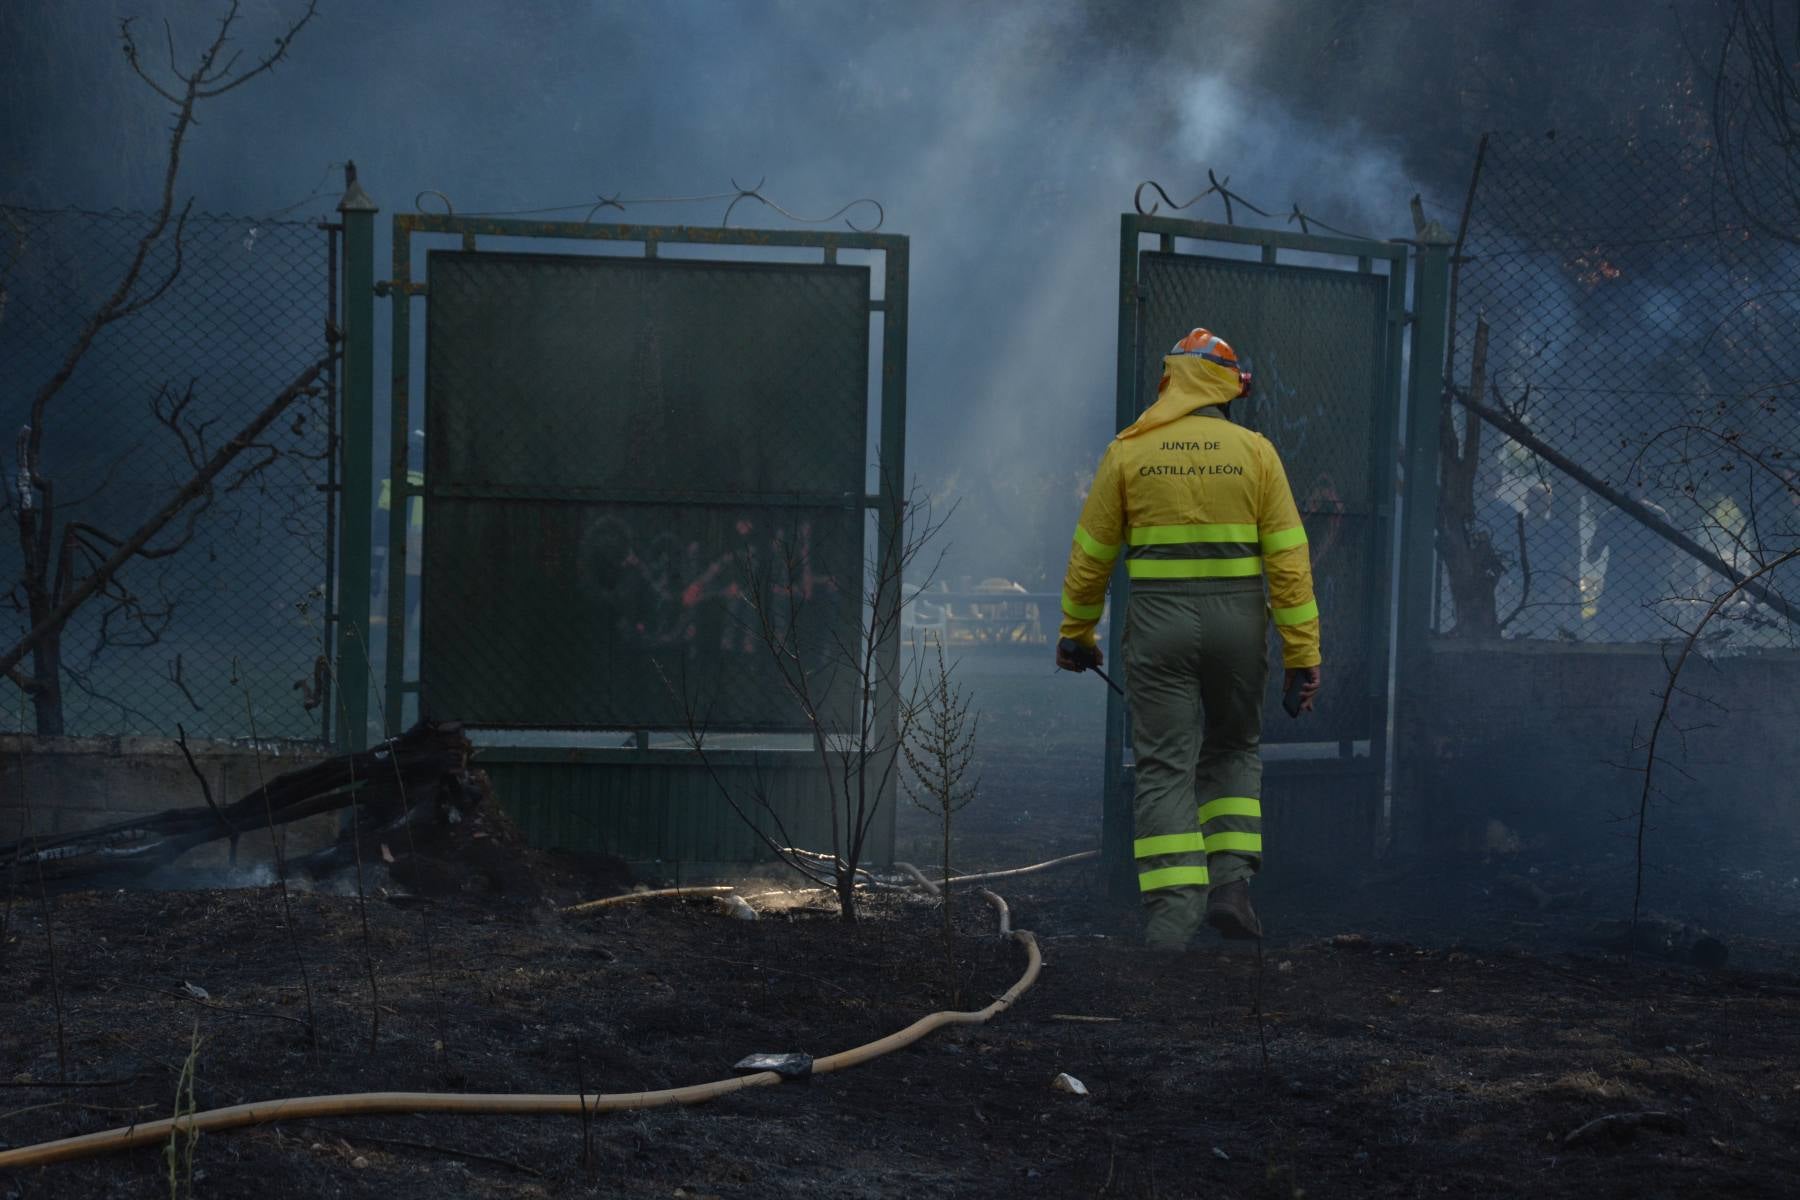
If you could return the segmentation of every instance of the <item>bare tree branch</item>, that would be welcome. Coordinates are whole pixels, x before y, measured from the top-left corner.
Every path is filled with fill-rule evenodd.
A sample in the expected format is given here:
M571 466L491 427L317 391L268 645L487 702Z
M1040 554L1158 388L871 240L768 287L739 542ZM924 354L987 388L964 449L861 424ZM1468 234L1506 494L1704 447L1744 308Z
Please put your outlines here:
M310 0L306 11L288 27L284 33L275 39L275 49L258 62L256 66L234 78L229 77L237 58L236 54L208 82L224 79L228 81L217 87L195 93L198 98L212 98L233 90L259 75L269 71L286 56L294 39L316 14L318 0ZM231 11L222 23L220 37L217 45L222 46L230 23L236 16L238 4L233 0Z
M941 530L949 514L935 520L916 486L909 497L893 505L895 527L860 561L856 586L840 579L832 582L840 601L856 605L855 624L833 621L817 626L809 616L808 595L815 583L808 527L782 531L773 539L767 560L749 552L738 557L745 627L757 640L781 687L798 709L829 799L831 880L845 921L854 922L860 864L876 817L899 776L906 713L899 679L886 660L897 638L905 597L904 574ZM716 771L707 751L705 721L683 689L687 745L700 759L729 806L786 865L824 884L809 857L782 831L778 846ZM766 795L756 788L750 798L759 812L780 822ZM903 495L890 481L887 496Z
M1800 547L1795 547L1760 568L1750 576L1740 579L1714 599L1705 613L1689 633L1669 670L1669 682L1662 692L1657 714L1652 724L1646 748L1646 768L1638 805L1636 844L1636 873L1628 947L1635 948L1643 891L1645 833L1653 783L1655 765L1661 761L1657 753L1658 742L1664 726L1670 723L1670 713L1680 676L1706 626L1741 592L1748 591L1754 583L1791 561L1800 560Z
M68 592L45 618L0 658L0 672L16 666L38 641L63 625L71 614L101 589L131 557L143 555L149 542L197 499L209 491L214 479L297 398L308 391L336 352L313 363L289 384L248 426L217 451L198 474L186 482L164 506L121 543L107 560Z
M18 457L22 483L15 513L24 567L21 585L32 631L0 664L9 678L25 652L35 654L34 698L40 734L61 733L62 627L81 603L107 590L117 570L128 557L166 557L192 538L195 522L211 501L213 477L245 447L235 438L221 458L206 451L205 424L184 431L180 418L193 389L164 416L160 393L152 412L176 433L195 475L164 510L143 525L80 583L71 587L76 558L94 559L93 526L62 535L60 555L51 559L58 530L54 482L44 468L42 453L50 409L105 327L140 314L165 297L183 273L185 228L193 207L191 197L177 209L175 190L186 136L196 121L196 106L270 70L286 56L294 38L316 15L316 0L275 39L274 48L247 71L235 73L236 54L219 64L239 13L239 0L231 0L214 36L188 71L181 68L170 23L163 22L170 80L158 80L143 60L130 17L119 22L120 45L130 70L174 110L158 207L113 289L88 316L52 374L31 397L28 423L20 432ZM173 546L151 548L148 542L185 509L186 528ZM144 282L150 256L170 236L168 266L154 284ZM124 613L142 617L145 612L128 593L119 594ZM291 388L272 411L278 414L296 394ZM259 416L250 440L268 423ZM103 643L110 632L103 617ZM238 482L255 476L252 468Z

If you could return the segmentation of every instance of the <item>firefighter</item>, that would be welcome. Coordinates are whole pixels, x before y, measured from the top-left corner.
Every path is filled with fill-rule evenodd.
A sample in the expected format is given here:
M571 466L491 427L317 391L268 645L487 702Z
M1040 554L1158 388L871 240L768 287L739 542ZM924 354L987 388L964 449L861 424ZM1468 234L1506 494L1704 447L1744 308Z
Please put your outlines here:
M1228 404L1249 393L1251 380L1224 339L1197 327L1166 355L1157 401L1107 446L1075 530L1064 586L1057 666L1075 672L1103 664L1095 633L1115 559L1123 552L1131 585L1124 636L1125 684L1133 722L1136 771L1134 860L1146 917L1145 943L1153 949L1181 950L1203 922L1230 939L1261 938L1247 888L1262 858L1260 732L1267 673L1267 626L1272 619L1282 638L1286 683L1299 689L1302 711L1310 711L1321 684L1319 623L1306 536L1280 458L1265 437L1229 421Z

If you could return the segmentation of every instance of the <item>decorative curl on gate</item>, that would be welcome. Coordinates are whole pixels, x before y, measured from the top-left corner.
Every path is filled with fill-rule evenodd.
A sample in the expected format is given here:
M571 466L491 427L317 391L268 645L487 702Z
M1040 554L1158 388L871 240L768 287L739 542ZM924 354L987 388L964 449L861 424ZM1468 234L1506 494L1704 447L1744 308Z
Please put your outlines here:
M1229 176L1221 180L1210 168L1207 173L1210 185L1184 203L1176 204L1161 184L1153 179L1140 182L1134 192L1134 207L1141 216L1155 216L1166 203L1170 212L1178 212L1191 207L1213 194L1220 196L1225 212L1226 224L1235 224L1235 205L1272 220L1276 215L1228 188ZM1294 202L1286 219L1289 224L1298 223L1303 233L1311 233L1314 227L1341 236L1366 240L1373 240L1364 235L1341 230L1306 213ZM1152 189L1161 199L1160 203L1153 200L1148 210L1143 205L1145 189Z
M1211 169L1207 171L1209 186L1186 202L1176 205L1161 184L1153 180L1147 180L1140 183L1134 193L1134 206L1140 215L1151 216L1160 211L1161 205L1153 201L1148 211L1143 207L1143 193L1146 188L1154 189L1171 211L1181 211L1193 206L1208 196L1218 194L1223 200L1227 224L1234 224L1233 201L1262 216L1272 218L1272 214L1228 189L1229 176L1221 181Z
M727 208L721 223L722 227L728 227L731 215L737 204L747 199L757 200L792 221L803 224L825 224L833 221L861 205L871 206L875 211L875 222L865 228L846 216L845 224L854 231L860 233L873 233L881 227L885 220L885 208L873 198L865 197L855 199L828 215L821 217L804 217L790 211L763 195L761 189L766 182L766 175L754 187L744 188L733 178L732 185L737 191Z
M880 202L870 197L857 198L829 214L816 217L804 216L787 209L763 193L766 176L751 187L745 187L732 178L732 191L682 196L653 196L626 198L618 194L599 193L591 200L575 204L520 210L492 210L462 214L468 216L495 217L534 216L571 212L584 212L581 222L588 225L604 208L624 212L630 206L699 203L725 201L726 207L720 225L727 228L737 206L745 200L755 200L795 223L819 225L842 219L852 231L864 234L877 232L885 222L885 208ZM426 188L415 195L415 211L423 213L422 199L434 195L443 205L443 215L456 215L452 202L443 191ZM873 210L873 223L864 225L847 215L864 205Z

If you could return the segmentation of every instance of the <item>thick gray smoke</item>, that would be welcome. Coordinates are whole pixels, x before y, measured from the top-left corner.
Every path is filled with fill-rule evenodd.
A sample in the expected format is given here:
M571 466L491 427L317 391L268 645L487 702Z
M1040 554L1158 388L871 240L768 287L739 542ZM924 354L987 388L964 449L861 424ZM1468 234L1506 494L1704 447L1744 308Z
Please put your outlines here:
M1673 73L1667 36L1632 5L1610 5L1517 28L1482 4L1456 4L1423 27L1409 7L1225 0L1207 4L778 2L353 5L326 0L286 64L206 108L187 155L180 189L209 211L307 216L329 211L340 176L326 165L352 157L386 213L410 209L421 188L443 191L462 212L590 202L596 195L684 196L767 179L767 193L798 213L824 213L865 194L886 205L888 230L913 236L911 465L977 505L996 475L1072 516L1078 478L1111 428L1118 218L1139 179L1158 178L1181 200L1202 188L1209 168L1280 215L1295 201L1323 220L1380 237L1408 233L1405 199L1416 189L1453 206L1476 130L1555 115L1532 81L1559 77L1546 52L1575 58L1571 40L1602 35L1646 53L1592 58L1561 74L1568 107L1611 95L1642 112L1648 91ZM134 14L149 67L166 58L161 20L168 16L179 48L199 45L224 5L205 0L22 1L0 14L5 200L37 206L150 207L156 199L166 107L131 76L116 47L118 18ZM238 43L253 56L301 6L296 0L245 3ZM723 204L634 208L627 219L716 223ZM973 528L955 532L969 564L989 551ZM737 221L782 224L777 214L746 205Z
M1422 193L1428 215L1455 226L1479 135L1487 129L1685 142L1709 135L1707 52L1718 43L1720 8L1711 0L1647 7L1637 0L1525 5L1472 0L777 0L532 0L527 4L321 0L318 18L275 72L205 106L187 149L179 191L201 210L267 219L330 214L349 158L382 208L375 261L387 272L386 218L447 196L460 213L571 206L576 219L601 195L668 198L756 184L797 214L826 214L861 196L885 205L887 231L912 237L908 463L935 495L963 502L947 575L1006 576L1039 591L1057 587L1085 477L1113 426L1119 222L1140 179L1158 179L1179 202L1205 188L1209 170L1275 215L1238 219L1281 224L1293 203L1331 225L1381 238L1411 234L1408 197ZM188 62L231 0L15 0L0 6L0 202L41 208L152 209L158 200L169 114L118 53L118 20L133 15L147 68L164 68L163 17ZM1495 360L1525 358L1545 373L1584 353L1606 387L1662 368L1648 361L1621 373L1610 344L1580 324L1600 311L1568 285L1534 292L1536 327L1495 329ZM1005 662L1021 723L1059 749L1095 745L1104 690L1090 678L1040 705L1048 662ZM1718 316L1683 309L1674 282L1649 271L1628 278L1609 323L1649 320L1675 331ZM251 59L304 7L305 0L243 0L238 43ZM1620 423L1642 428L1672 414L1631 400L1581 428L1545 426L1595 454ZM633 205L622 220L717 224L725 203ZM1083 806L1099 791L1097 758L1084 749L1068 756L1094 775L1057 780ZM1542 747L1503 747L1489 776L1507 786ZM1511 225L1490 230L1489 252L1541 244ZM787 227L780 215L740 204L734 222ZM1595 775L1581 796L1618 793L1617 774ZM1622 218L1599 202L1584 205L1602 228ZM1596 739L1583 764L1625 751ZM1224 218L1216 196L1184 215Z

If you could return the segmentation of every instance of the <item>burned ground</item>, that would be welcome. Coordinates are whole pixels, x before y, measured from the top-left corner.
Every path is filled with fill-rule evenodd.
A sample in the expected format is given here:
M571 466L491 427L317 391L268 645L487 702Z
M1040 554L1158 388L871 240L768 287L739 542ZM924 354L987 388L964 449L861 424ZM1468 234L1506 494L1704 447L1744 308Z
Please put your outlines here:
M747 1091L701 1107L595 1117L407 1117L328 1119L205 1135L193 1150L194 1196L876 1196L1791 1195L1800 1180L1800 978L1790 947L1796 890L1780 879L1712 871L1708 927L1728 936L1730 964L1712 971L1641 955L1631 964L1585 938L1607 918L1629 911L1629 859L1579 864L1505 845L1484 861L1384 867L1330 890L1296 881L1261 898L1271 933L1263 957L1205 938L1185 957L1150 956L1133 945L1134 913L1103 901L1096 870L1085 864L1002 882L1017 927L1036 931L1045 960L1037 986L989 1024L939 1031L908 1049L809 1084ZM374 893L367 910L379 1000L371 996L357 897L296 892L291 941L272 889L77 892L52 900L71 1088L57 1086L56 1016L39 898L15 900L4 937L9 1018L0 1029L0 1139L12 1146L168 1115L197 1030L195 1101L202 1108L268 1097L368 1090L555 1092L645 1090L722 1078L747 1052L799 1050L821 1056L875 1039L950 1003L936 906L923 898L882 895L851 930L820 908L771 904L759 922L732 921L707 903L640 903L572 917L557 907L620 888L607 863L514 850L532 885L494 889L488 864L429 900ZM961 820L959 866L1009 866L1093 846L1099 829L1088 778L1046 749L1088 739L1091 712L1034 683L993 700L984 797ZM23 1197L165 1195L171 1184L162 1153L149 1149L0 1176L0 1192ZM974 895L955 901L958 1006L978 1008L1018 979L1026 958ZM923 814L901 814L902 852L928 859L931 829ZM1665 1113L1641 1125L1567 1139L1597 1117ZM320 1036L310 1044L297 949L304 960ZM1051 1086L1060 1071L1085 1083L1085 1098Z
M1151 957L1131 946L1128 917L1095 904L1093 877L1080 867L1007 887L1017 922L1041 936L1045 971L1018 1006L987 1025L944 1032L877 1062L804 1085L746 1092L701 1108L595 1118L585 1166L581 1121L571 1117L394 1117L316 1121L203 1136L194 1156L196 1196L678 1195L757 1196L1439 1194L1790 1194L1800 1170L1800 986L1790 977L1522 953L1499 948L1427 949L1366 936L1273 938L1261 963L1262 1027L1256 1022L1257 958L1210 943L1181 958ZM355 898L299 894L294 919L319 1015L320 1048L308 1046L299 976L271 893L240 891L80 894L57 900L70 1077L96 1086L57 1089L52 999L36 908L15 911L6 946L17 996L1 1040L10 1072L3 1138L15 1145L169 1114L192 1032L200 1031L195 1101L203 1107L281 1095L367 1090L557 1091L650 1089L720 1077L751 1050L834 1052L887 1033L948 1002L934 912L924 900L883 899L852 932L819 911L730 921L703 905L636 905L566 918L544 906L457 899L404 909L376 899L370 913L381 1001L372 1006ZM6 1188L18 1196L138 1196L168 1188L161 1153L145 1150L14 1174ZM972 896L960 903L957 955L964 1005L982 1005L1019 975L1024 954L991 934L992 916ZM1594 1117L1645 1111L1673 1113L1681 1127L1568 1148L1563 1139ZM1052 1088L1059 1071L1086 1083L1085 1099Z

